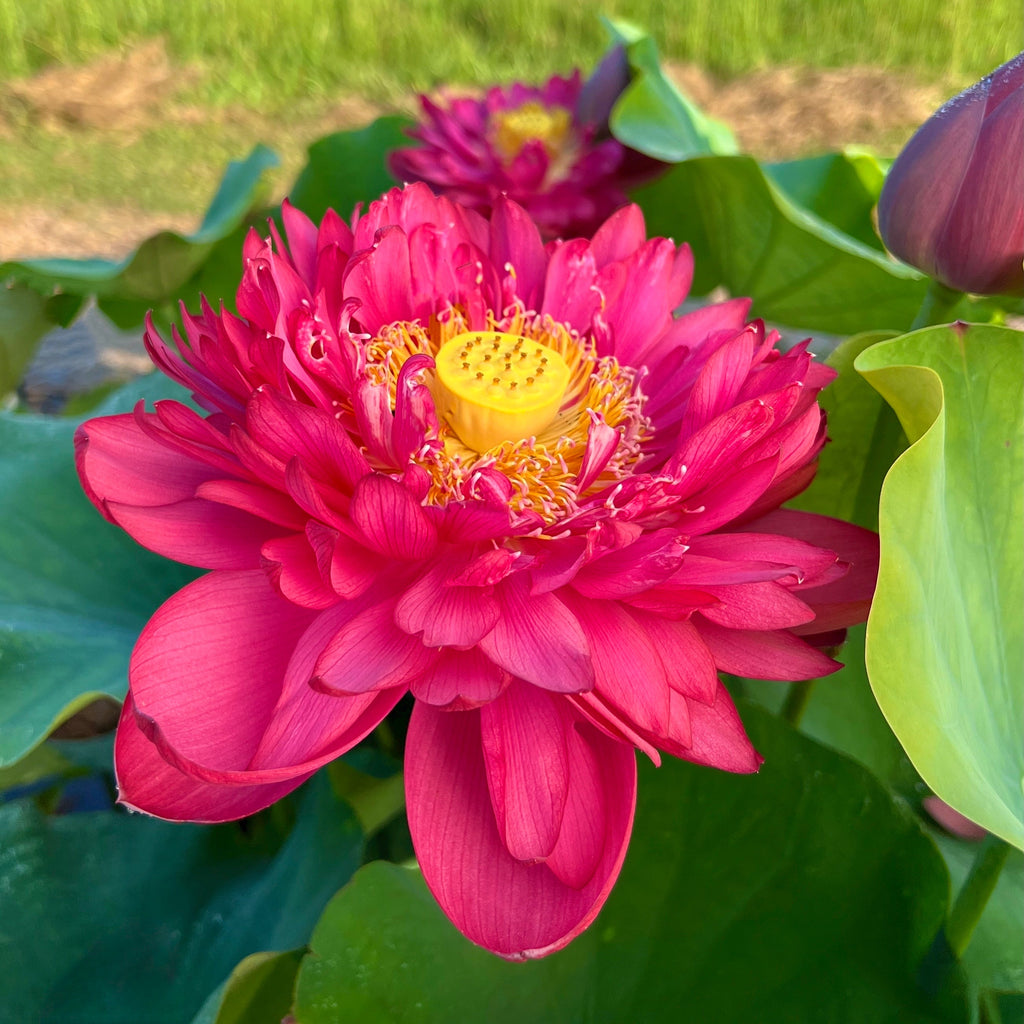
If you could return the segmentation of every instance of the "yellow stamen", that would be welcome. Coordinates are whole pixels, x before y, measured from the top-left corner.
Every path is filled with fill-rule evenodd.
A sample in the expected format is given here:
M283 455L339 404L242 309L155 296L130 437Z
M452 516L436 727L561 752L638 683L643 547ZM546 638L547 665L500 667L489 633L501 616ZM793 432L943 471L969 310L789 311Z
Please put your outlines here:
M436 355L436 398L439 412L466 446L478 452L484 452L504 442L515 441L537 435L556 418L570 382L571 372L564 359L553 349L537 344L531 346L532 352L520 353L521 359L511 366L511 355L523 341L522 336L492 331L460 334L443 345ZM496 352L506 368L497 376L484 376L480 369L485 362L491 362ZM481 351L486 344L491 350L485 353ZM469 351L468 360L463 359L463 352Z
M514 109L494 112L490 117L493 145L503 160L508 163L515 159L528 142L537 141L542 143L549 157L553 158L564 149L571 134L571 112L564 107L548 107L536 101L529 101Z

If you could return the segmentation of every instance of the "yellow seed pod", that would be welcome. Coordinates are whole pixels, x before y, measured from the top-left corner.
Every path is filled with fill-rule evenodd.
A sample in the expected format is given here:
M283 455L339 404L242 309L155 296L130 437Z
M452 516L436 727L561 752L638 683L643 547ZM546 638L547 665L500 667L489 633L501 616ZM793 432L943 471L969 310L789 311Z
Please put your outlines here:
M548 347L518 335L482 331L459 334L444 344L435 357L436 373L434 392L438 411L465 445L481 453L505 441L517 441L537 434L553 421L563 401L570 379L570 370L560 354Z

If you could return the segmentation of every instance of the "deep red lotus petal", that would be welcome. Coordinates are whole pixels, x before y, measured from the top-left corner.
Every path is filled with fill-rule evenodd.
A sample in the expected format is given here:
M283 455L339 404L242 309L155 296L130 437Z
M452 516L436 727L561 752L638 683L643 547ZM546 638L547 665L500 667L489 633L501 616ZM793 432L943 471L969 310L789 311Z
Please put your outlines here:
M201 483L196 489L196 497L235 508L272 523L280 525L290 530L300 531L305 528L308 517L287 495L265 486L240 480L218 479Z
M325 693L352 695L404 686L430 667L437 655L436 650L425 646L418 637L410 636L397 627L394 621L395 600L391 599L370 606L342 625L326 644L316 661L311 677L311 686Z
M513 680L510 686L495 700L480 709L481 739L488 785L496 821L506 849L516 860L530 862L542 860L552 852L559 834L569 785L568 772L569 765L566 733L572 729L574 718L566 701L519 680Z
M314 551L304 532L269 541L262 546L261 553L264 570L273 584L287 600L311 609L325 609L338 602L339 596L324 579Z
M76 466L85 492L96 507L109 519L104 503L112 501L144 506L157 506L175 503L193 497L198 485L222 475L217 469L186 457L178 451L161 444L141 429L132 413L90 419L78 428L75 435ZM155 414L143 414L155 420Z
M676 530L662 529L640 535L635 541L589 562L575 575L571 585L579 593L592 598L619 599L626 598L664 582L670 578L684 560L686 547L684 540Z
M640 611L631 612L647 635L652 646L661 660L666 681L671 688L690 699L709 704L714 702L719 682L713 657L692 623L684 620L673 621Z
M357 481L370 472L369 464L335 417L320 410L286 398L269 389L257 393L248 404L246 417L247 429L253 441L285 464L296 457L315 479L350 494Z
M595 679L584 634L575 618L562 602L552 594L530 595L521 575L502 582L495 592L501 603L501 615L493 630L478 644L490 659L513 675L542 688L561 693L580 692L591 688Z
M563 947L590 924L602 906L620 870L631 830L636 784L635 759L631 748L590 731L584 738L593 745L600 768L605 812L604 844L599 863L587 885L578 890L566 885L544 864L523 864L508 853L498 832L488 792L480 733L480 712L443 712L418 702L412 713L406 747L406 790L410 829L424 878L448 917L473 941L508 959L539 957Z
M585 332L598 308L600 297L595 289L596 269L594 258L586 239L574 239L568 242L559 244L551 256L548 265L544 288L544 300L540 312L549 315L556 321L567 324Z
M877 578L879 554L878 537L875 533L852 524L828 517L781 508L749 524L744 528L796 538L813 545L836 552L840 561L848 565L849 569L841 578L817 586L813 577L794 589L797 596L815 610L816 619L806 627L808 632L818 633L853 625L866 619Z
M415 309L411 293L411 273L407 233L397 226L388 226L381 231L374 241L371 248L354 256L349 262L345 280L345 293L361 301L357 316L361 329L373 335L385 324L415 319ZM356 241L358 247L362 231L358 229Z
M503 269L509 268L515 279L515 294L526 310L535 310L539 307L547 262L539 232L534 222L519 205L510 202L502 196L495 205L490 224L490 255L496 266Z
M762 630L788 629L814 621L815 612L787 588L771 581L731 585L707 585L702 589L719 599L720 603L703 608L700 613L707 619L727 628Z
M281 692L259 744L248 766L250 771L265 771L316 760L335 758L360 740L381 721L405 692L404 686L351 696L322 694L312 689L307 683L323 650L345 622L352 620L359 603L353 602L355 609L341 605L318 616L298 641L285 673Z
M669 709L668 685L659 656L640 623L615 602L565 598L583 630L590 650L595 676L595 690L623 717L640 729L658 733L667 726Z
M646 229L642 210L636 204L630 204L612 214L595 233L591 241L591 248L598 270L609 264L626 260L642 246L646 240Z
M190 761L218 770L245 770L261 739L281 693L286 668L297 641L316 614L282 599L273 589L262 570L242 572L213 572L196 580L172 596L156 611L143 631L133 651L129 673L136 711L157 725L165 743Z
M218 784L203 781L186 774L165 760L154 745L139 728L131 695L129 693L122 710L114 745L114 758L119 797L118 802L131 809L171 821L215 823L233 820L253 814L285 796L308 778L313 772L300 773L289 779L261 785Z
M351 507L351 518L366 537L368 545L381 554L394 559L420 560L430 556L437 544L437 529L405 487L386 476L374 473L363 478L357 485Z
M690 722L692 741L688 749L679 752L675 755L693 762L736 773L750 773L758 771L763 759L756 751L746 734L740 717L724 684L719 683L715 701L712 705L688 700L680 695L677 699L685 701Z
M499 605L488 589L450 585L450 573L454 567L440 562L424 573L400 598L395 610L395 622L404 632L421 636L422 643L429 647L451 646L466 648L473 646L496 625L500 612Z
M410 688L414 697L434 706L450 710L465 710L483 705L497 698L511 681L511 676L484 656L477 648L465 651L447 649L441 652L433 665L411 683Z
M146 507L107 501L107 509L112 519L143 546L166 557L201 568L224 570L257 568L261 565L260 551L264 543L288 533L287 529L234 508L201 499L190 499L167 505Z
M761 631L730 629L719 626L695 613L693 621L702 639L711 651L718 669L733 674L751 678L793 681L822 677L838 670L842 665L805 643L788 631Z
M567 733L569 786L558 839L545 864L564 884L575 890L581 890L590 882L602 859L609 813L604 792L600 758L607 740L601 735L599 743L597 730L581 723Z

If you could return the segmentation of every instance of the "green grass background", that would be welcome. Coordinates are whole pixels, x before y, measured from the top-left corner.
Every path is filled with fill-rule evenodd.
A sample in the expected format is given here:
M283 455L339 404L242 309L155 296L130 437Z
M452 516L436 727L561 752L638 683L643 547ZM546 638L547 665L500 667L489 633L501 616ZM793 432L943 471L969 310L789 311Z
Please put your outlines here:
M904 71L950 95L1013 55L1023 45L1020 0L559 0L157 0L0 0L0 227L28 207L50 210L69 223L86 223L96 207L198 218L229 160L243 156L257 140L281 153L284 166L272 177L272 189L283 193L303 163L306 144L338 126L337 103L346 94L387 106L446 82L469 86L515 79L534 81L575 66L590 69L608 44L599 14L628 19L652 32L665 60L694 62L725 80L755 69L789 64L816 67L866 65ZM40 124L4 96L4 83L56 64L75 66L155 37L162 36L182 82L138 128L129 131ZM183 103L201 114L184 122L173 114Z
M592 62L605 47L605 35L597 17L600 12L633 20L651 30L666 57L697 62L712 72L730 77L753 68L779 64L826 66L865 64L910 70L925 78L965 83L1012 56L1021 46L1021 0L612 0L606 3L559 0L321 0L37 0L0 0L0 79L29 74L53 61L78 63L128 41L163 34L175 59L198 63L204 72L199 92L207 102L248 102L265 108L345 90L383 99L410 88L426 89L443 81L476 82L538 76L551 69Z

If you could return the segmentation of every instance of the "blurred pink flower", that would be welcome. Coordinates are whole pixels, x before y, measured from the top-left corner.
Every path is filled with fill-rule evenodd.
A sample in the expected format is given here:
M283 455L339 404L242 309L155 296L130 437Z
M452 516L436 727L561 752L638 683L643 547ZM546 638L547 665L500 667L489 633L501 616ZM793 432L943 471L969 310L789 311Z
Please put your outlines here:
M627 206L587 240L544 244L522 208L500 199L490 221L416 185L390 192L349 226L330 211L319 227L285 203L286 240L249 234L236 316L204 307L167 346L150 324L146 340L156 366L191 390L205 417L174 401L84 423L76 440L80 480L99 510L149 549L210 571L158 609L136 644L115 750L122 803L164 818L215 822L250 814L278 799L367 735L407 692L415 698L405 753L408 819L424 877L447 914L470 939L508 958L540 956L564 946L596 916L622 865L634 813L637 747L657 763L661 752L735 772L755 772L760 762L717 671L787 680L821 677L839 666L817 648L866 615L877 563L876 536L842 522L778 508L810 482L825 434L816 394L833 375L799 346L782 355L761 323L744 324L749 302L738 298L673 318L692 278L690 250L646 237L641 212Z
M949 101L924 123L906 146L889 171L878 205L879 232L889 251L955 290L985 294L1024 291L1024 52Z
M426 181L434 191L488 216L503 194L525 208L546 237L590 236L609 215L627 202L626 189L656 172L663 165L625 147L607 134L607 124L612 105L630 78L622 49L613 49L592 78L584 84L576 71L571 78L553 77L540 88L522 84L491 88L484 98L456 97L442 106L422 95L423 121L408 132L420 145L394 151L389 158L392 174L402 182Z

